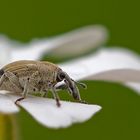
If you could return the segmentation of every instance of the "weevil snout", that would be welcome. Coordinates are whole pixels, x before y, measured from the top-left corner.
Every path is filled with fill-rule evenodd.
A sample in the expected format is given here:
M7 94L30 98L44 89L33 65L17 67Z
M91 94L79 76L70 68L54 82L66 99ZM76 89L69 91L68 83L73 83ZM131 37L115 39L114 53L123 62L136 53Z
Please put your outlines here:
M67 87L67 89L71 95L72 95L75 100L81 101L81 99L80 95L79 90L76 84L79 84L81 87L86 88L86 85L82 83L77 82L70 78L68 74L62 71L58 73L57 80L60 81L64 80L65 83Z
M68 92L72 95L75 100L81 100L80 97L79 89L77 87L73 80L69 81L68 81L65 79L64 81L66 84Z

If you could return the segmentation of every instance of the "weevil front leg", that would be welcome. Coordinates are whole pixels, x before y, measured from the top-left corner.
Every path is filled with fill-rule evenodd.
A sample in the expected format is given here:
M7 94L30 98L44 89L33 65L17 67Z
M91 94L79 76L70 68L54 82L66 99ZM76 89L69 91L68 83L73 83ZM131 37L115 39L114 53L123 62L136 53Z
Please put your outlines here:
M58 93L57 93L55 88L53 87L51 90L52 93L54 98L56 100L56 104L59 108L61 106L60 101L60 99Z
M63 84L58 86L57 85L56 90L60 91L58 90L67 90L70 95L72 94L70 88L67 86L69 85Z
M67 85L69 84L63 84L58 86L57 85L56 90L67 90L70 95L72 95L72 93L71 88ZM66 80L66 82L67 82L67 81Z
M67 86L69 85L64 84L62 85L61 85L57 87L56 86L56 90L68 90L68 92L71 96L72 94L72 92L70 87ZM80 103L88 104L86 101L82 100L81 99L80 95L78 96L79 98L75 100Z
M29 84L29 79L28 77L25 83L24 88L22 95L22 97L18 98L15 102L16 105L18 105L18 102L25 99L27 94L28 94Z
M69 87L65 84L63 84L58 86L57 85L56 90L67 90L68 88Z

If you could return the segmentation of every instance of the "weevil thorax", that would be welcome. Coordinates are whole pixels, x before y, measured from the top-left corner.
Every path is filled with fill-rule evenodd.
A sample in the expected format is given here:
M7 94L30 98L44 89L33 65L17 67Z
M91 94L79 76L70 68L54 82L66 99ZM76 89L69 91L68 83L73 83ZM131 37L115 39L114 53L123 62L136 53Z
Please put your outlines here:
M43 81L49 82L49 84L53 85L57 84L58 80L57 82L57 76L60 71L62 71L58 66L52 63L48 62L43 62L37 66L39 66L39 68L40 74L42 78Z

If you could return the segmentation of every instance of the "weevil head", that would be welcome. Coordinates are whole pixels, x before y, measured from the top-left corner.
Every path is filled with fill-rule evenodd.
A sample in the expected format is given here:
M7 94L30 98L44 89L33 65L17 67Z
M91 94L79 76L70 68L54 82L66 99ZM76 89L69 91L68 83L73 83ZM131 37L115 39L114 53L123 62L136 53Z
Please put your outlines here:
M79 90L76 84L80 84L81 86L85 88L87 86L85 84L77 82L70 78L68 74L66 72L60 71L59 73L58 71L57 77L57 81L59 81L59 82L64 80L65 83L69 92L73 97L75 100L79 100L80 102L81 98L80 95Z
M60 69L57 73L56 80L58 82L60 82L64 80L65 78L65 72L64 72L61 70Z

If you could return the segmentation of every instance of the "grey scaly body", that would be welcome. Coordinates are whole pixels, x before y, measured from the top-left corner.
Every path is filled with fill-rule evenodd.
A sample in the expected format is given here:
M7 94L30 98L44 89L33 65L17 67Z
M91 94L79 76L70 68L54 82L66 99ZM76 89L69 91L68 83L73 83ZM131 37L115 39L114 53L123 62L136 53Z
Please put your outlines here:
M74 98L75 99L81 102L81 100L78 88L77 87L74 80L73 80L64 72L56 65L52 63L45 61L36 61L24 60L20 60L22 61L17 61L9 64L3 67L0 71L0 90L6 90L11 92L14 93L22 94L22 97L16 100L15 103L26 98L27 93L28 94L31 94L36 92L40 92L43 96L50 90L53 94L53 95L56 100L58 106L60 106L59 99L59 97L56 91L55 85L59 82L63 81L64 79L65 85L56 88L59 89L66 89L71 93ZM84 85L80 83L80 85L84 86Z

